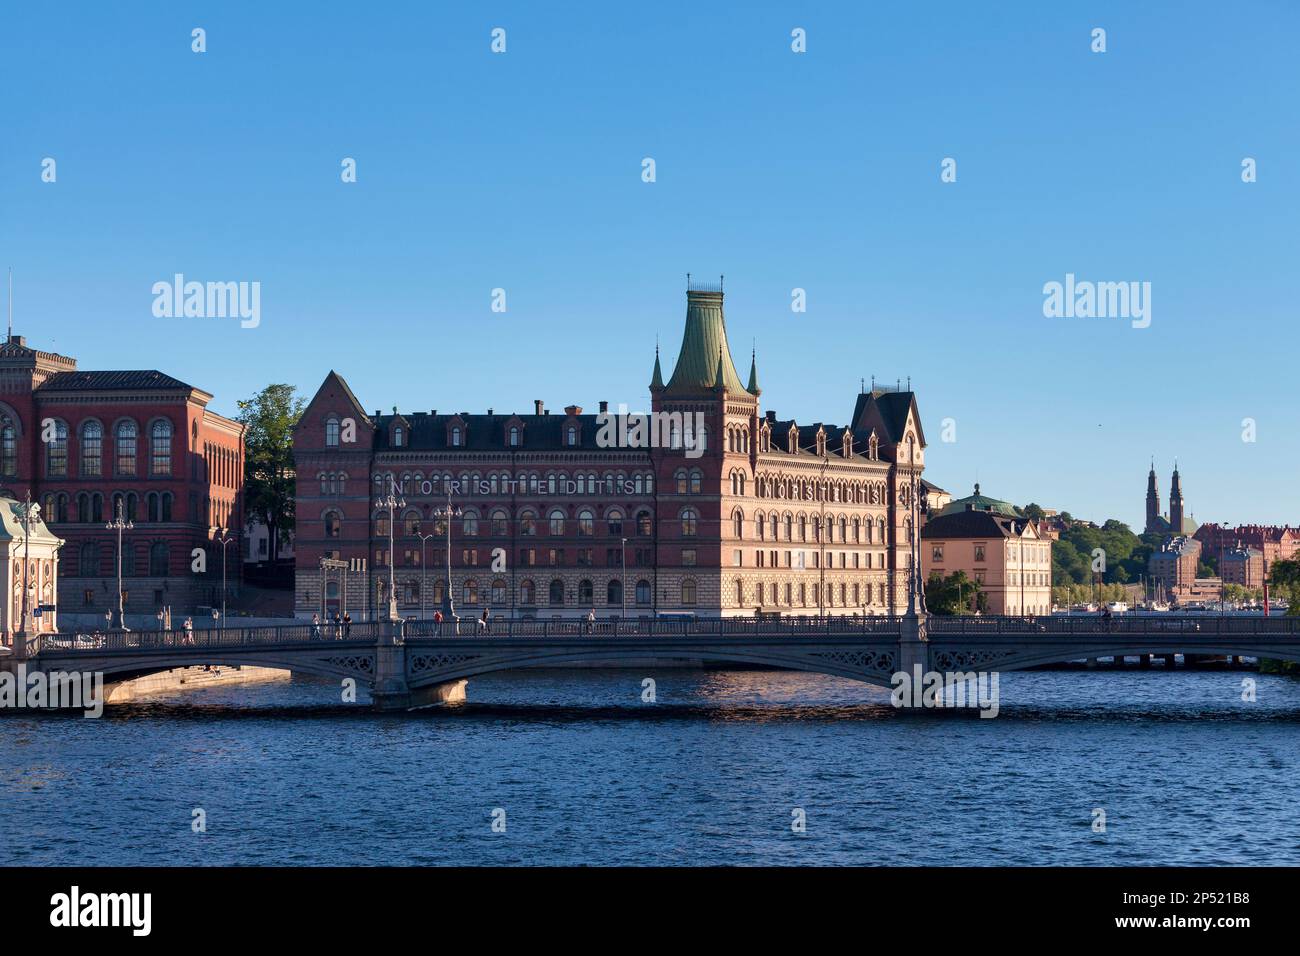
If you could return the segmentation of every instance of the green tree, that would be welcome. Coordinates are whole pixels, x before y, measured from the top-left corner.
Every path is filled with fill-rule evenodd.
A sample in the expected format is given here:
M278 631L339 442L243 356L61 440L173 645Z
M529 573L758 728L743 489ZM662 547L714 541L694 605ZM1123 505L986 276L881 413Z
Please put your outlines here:
M931 573L925 584L925 596L927 608L934 615L950 615L971 613L970 609L973 598L978 604L981 587L979 583L968 578L964 571L957 570L945 578L938 570Z
M1039 521L1045 517L1044 509L1037 504L1031 502L1023 507L1022 512L1024 516L1032 520Z
M281 544L286 544L295 524L295 478L292 447L292 433L306 405L305 400L296 396L294 385L273 384L266 387L250 400L237 402L240 412L238 419L246 427L245 438L245 507L248 518L258 520L267 526L270 538L270 558L277 559Z
M1300 616L1300 559L1275 560L1270 567L1269 576L1270 598L1285 598L1289 601L1288 615Z

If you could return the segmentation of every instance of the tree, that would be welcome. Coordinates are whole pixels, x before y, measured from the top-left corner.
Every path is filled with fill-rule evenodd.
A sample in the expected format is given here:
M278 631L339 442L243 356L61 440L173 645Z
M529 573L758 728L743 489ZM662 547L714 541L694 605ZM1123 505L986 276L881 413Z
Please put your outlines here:
M1035 521L1040 521L1046 516L1043 508L1037 504L1031 502L1023 507L1022 512L1025 517Z
M1289 560L1276 560L1271 564L1269 572L1269 581L1272 591L1270 597L1285 597L1289 600L1288 615L1300 615L1300 565L1300 558Z
M973 597L978 603L981 587L979 583L968 578L964 571L959 570L945 577L938 571L932 571L925 585L925 597L927 607L931 613L938 615L950 615L970 613L971 601Z
M286 544L295 524L295 478L292 447L292 432L306 405L305 400L296 396L294 385L272 383L250 400L238 402L240 422L245 425L245 506L248 519L261 521L268 528L270 540L270 557L274 562L282 544Z

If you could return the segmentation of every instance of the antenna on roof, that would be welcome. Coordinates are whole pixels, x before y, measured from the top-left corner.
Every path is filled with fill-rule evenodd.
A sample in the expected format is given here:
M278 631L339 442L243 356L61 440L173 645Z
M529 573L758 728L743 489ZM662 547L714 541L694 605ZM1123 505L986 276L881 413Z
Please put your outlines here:
M691 273L688 272L686 275L687 279L687 290L689 293L691 286Z
M907 378L908 386L908 392L912 391L911 390L911 383L910 374Z
M720 274L719 292L721 293L723 290L723 284L725 277L723 274Z
M12 327L13 311L13 296L12 265L8 270L8 336L6 341L12 341L13 335Z

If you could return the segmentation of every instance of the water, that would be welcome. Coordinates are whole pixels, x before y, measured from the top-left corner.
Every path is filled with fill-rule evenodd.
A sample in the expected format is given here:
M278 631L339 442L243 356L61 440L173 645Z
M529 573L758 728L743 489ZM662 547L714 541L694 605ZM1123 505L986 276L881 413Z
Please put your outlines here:
M782 672L555 670L493 675L469 682L470 704L412 714L378 716L357 705L341 705L331 684L291 682L170 693L150 702L111 708L102 720L8 714L0 723L0 864L224 865L229 864L687 864L1210 864L1300 864L1300 679L1222 671L1028 672L1001 675L1001 715L903 715L889 707L886 691L835 678ZM1241 702L1242 677L1257 679L1258 703ZM658 703L641 703L644 676L656 677ZM207 833L191 831L193 809L206 811ZM1094 807L1106 810L1107 833L1092 831ZM791 832L795 808L806 813L807 833ZM504 809L506 833L492 832L492 813Z

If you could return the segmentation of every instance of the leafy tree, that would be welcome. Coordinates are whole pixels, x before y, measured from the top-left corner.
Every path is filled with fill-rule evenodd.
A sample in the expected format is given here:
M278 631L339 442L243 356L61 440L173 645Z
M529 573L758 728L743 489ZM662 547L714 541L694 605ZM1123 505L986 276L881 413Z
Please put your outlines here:
M1289 603L1288 615L1300 616L1300 559L1277 560L1272 563L1269 573L1270 597L1287 599Z
M1043 508L1037 504L1031 502L1023 507L1022 514L1031 520L1040 521L1046 516Z
M969 614L972 598L979 604L981 587L979 583L968 578L964 571L958 570L945 577L938 570L931 573L925 584L925 597L927 607L931 614L942 615Z
M292 448L292 432L306 405L305 400L296 396L294 385L272 383L249 400L237 402L240 412L238 419L246 427L245 438L246 452L245 505L248 518L258 520L267 526L270 534L270 558L277 559L281 544L287 544L295 523L294 491L295 477Z

